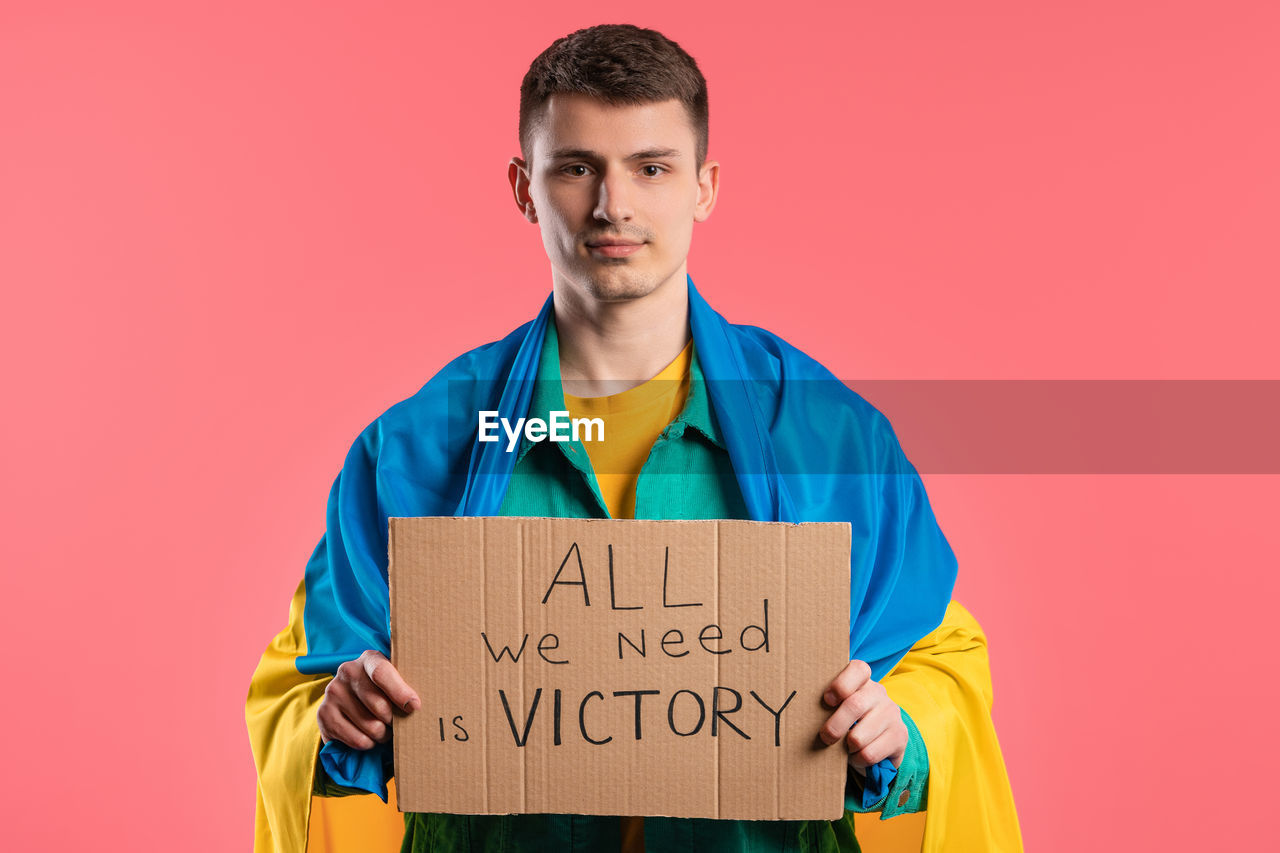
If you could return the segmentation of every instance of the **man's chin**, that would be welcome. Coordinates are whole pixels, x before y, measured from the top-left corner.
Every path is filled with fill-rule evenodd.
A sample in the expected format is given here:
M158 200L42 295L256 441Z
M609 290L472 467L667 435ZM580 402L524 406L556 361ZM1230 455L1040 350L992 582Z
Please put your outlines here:
M596 276L585 279L584 284L586 292L597 301L606 302L621 302L645 297L657 289L659 282L629 277Z

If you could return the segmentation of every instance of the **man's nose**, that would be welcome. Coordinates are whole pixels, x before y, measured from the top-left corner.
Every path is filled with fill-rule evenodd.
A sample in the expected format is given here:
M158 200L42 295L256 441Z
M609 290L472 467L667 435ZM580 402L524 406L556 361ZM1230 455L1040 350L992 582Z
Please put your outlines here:
M633 213L628 176L616 170L609 170L599 180L597 204L593 213L596 219L616 223L629 220L633 217Z

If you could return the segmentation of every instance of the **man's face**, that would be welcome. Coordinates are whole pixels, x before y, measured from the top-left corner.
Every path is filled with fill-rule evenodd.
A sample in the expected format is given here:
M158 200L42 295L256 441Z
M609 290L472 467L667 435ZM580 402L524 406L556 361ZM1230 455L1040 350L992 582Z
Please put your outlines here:
M683 278L694 222L705 220L714 205L719 165L709 162L697 170L695 133L684 106L677 100L616 107L584 95L552 95L531 134L528 163L514 158L509 171L515 198L528 219L538 223L557 287L566 286L597 301L614 302L643 297L675 278Z

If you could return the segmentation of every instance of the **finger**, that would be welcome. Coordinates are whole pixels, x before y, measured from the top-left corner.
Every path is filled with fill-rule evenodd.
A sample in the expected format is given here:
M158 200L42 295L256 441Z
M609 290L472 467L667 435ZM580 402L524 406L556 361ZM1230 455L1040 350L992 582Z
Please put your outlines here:
M324 700L320 710L328 712L328 716L321 715L320 719L332 721L336 715L340 715L372 741L385 742L391 738L389 725L374 717L355 694L353 686L348 679L335 677L326 687ZM367 687L371 691L377 688Z
M375 651L370 651L362 655L364 668L371 681L381 689L394 704L408 713L421 707L421 700L402 678L398 672L384 656Z
M858 751L850 753L849 762L853 767L864 772L868 768L893 755L897 747L891 732L886 732ZM900 764L894 763L895 770Z
M362 671L360 677L355 679L351 683L351 689L355 697L369 714L387 725L392 723L392 705L382 690L367 677Z
M374 741L358 729L341 711L336 704L329 702L324 702L319 710L318 717L322 734L327 740L337 740L353 748L360 750L367 750L373 747Z
M820 738L828 745L834 744L847 734L851 728L868 710L866 693L855 693L840 704L824 724L819 734Z
M354 703L349 707L343 706L339 708L347 719L355 725L358 729L372 740L379 743L389 742L391 735L391 727L368 712L366 708L358 703Z
M861 717L844 735L845 744L851 754L858 752L874 742L890 729L891 718L878 707L870 710Z
M870 679L871 673L869 665L859 660L851 660L836 678L831 683L823 698L825 703L830 707L836 707L856 691Z

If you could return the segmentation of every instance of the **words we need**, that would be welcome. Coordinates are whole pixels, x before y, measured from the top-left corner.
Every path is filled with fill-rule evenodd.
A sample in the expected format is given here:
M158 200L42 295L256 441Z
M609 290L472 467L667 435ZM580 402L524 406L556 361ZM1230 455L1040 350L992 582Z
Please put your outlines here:
M570 547L541 599L542 605L547 605L552 596L579 595L578 591L558 591L559 587L579 588L583 606L593 606L580 548L575 541ZM737 632L737 646L744 652L769 652L769 599L762 597L762 615L760 624L747 624ZM726 636L719 624L713 622L706 625L697 632L696 642L705 652L716 655L728 654L734 651L733 635ZM672 658L686 657L694 646L694 637L687 638L679 628L668 628L656 643L662 654ZM617 631L617 657L621 660L627 654L645 657L649 654L648 638L645 627L636 632ZM536 653L549 664L569 664L557 633L549 632L542 635L536 646ZM644 604L620 604L614 564L614 549L612 544L607 546L609 610L631 611L647 609ZM670 547L664 547L661 609L703 607L703 601L673 602L670 593ZM484 631L481 637L490 655L497 664L505 656L518 663L530 636L525 633L515 652L507 644L496 647Z

